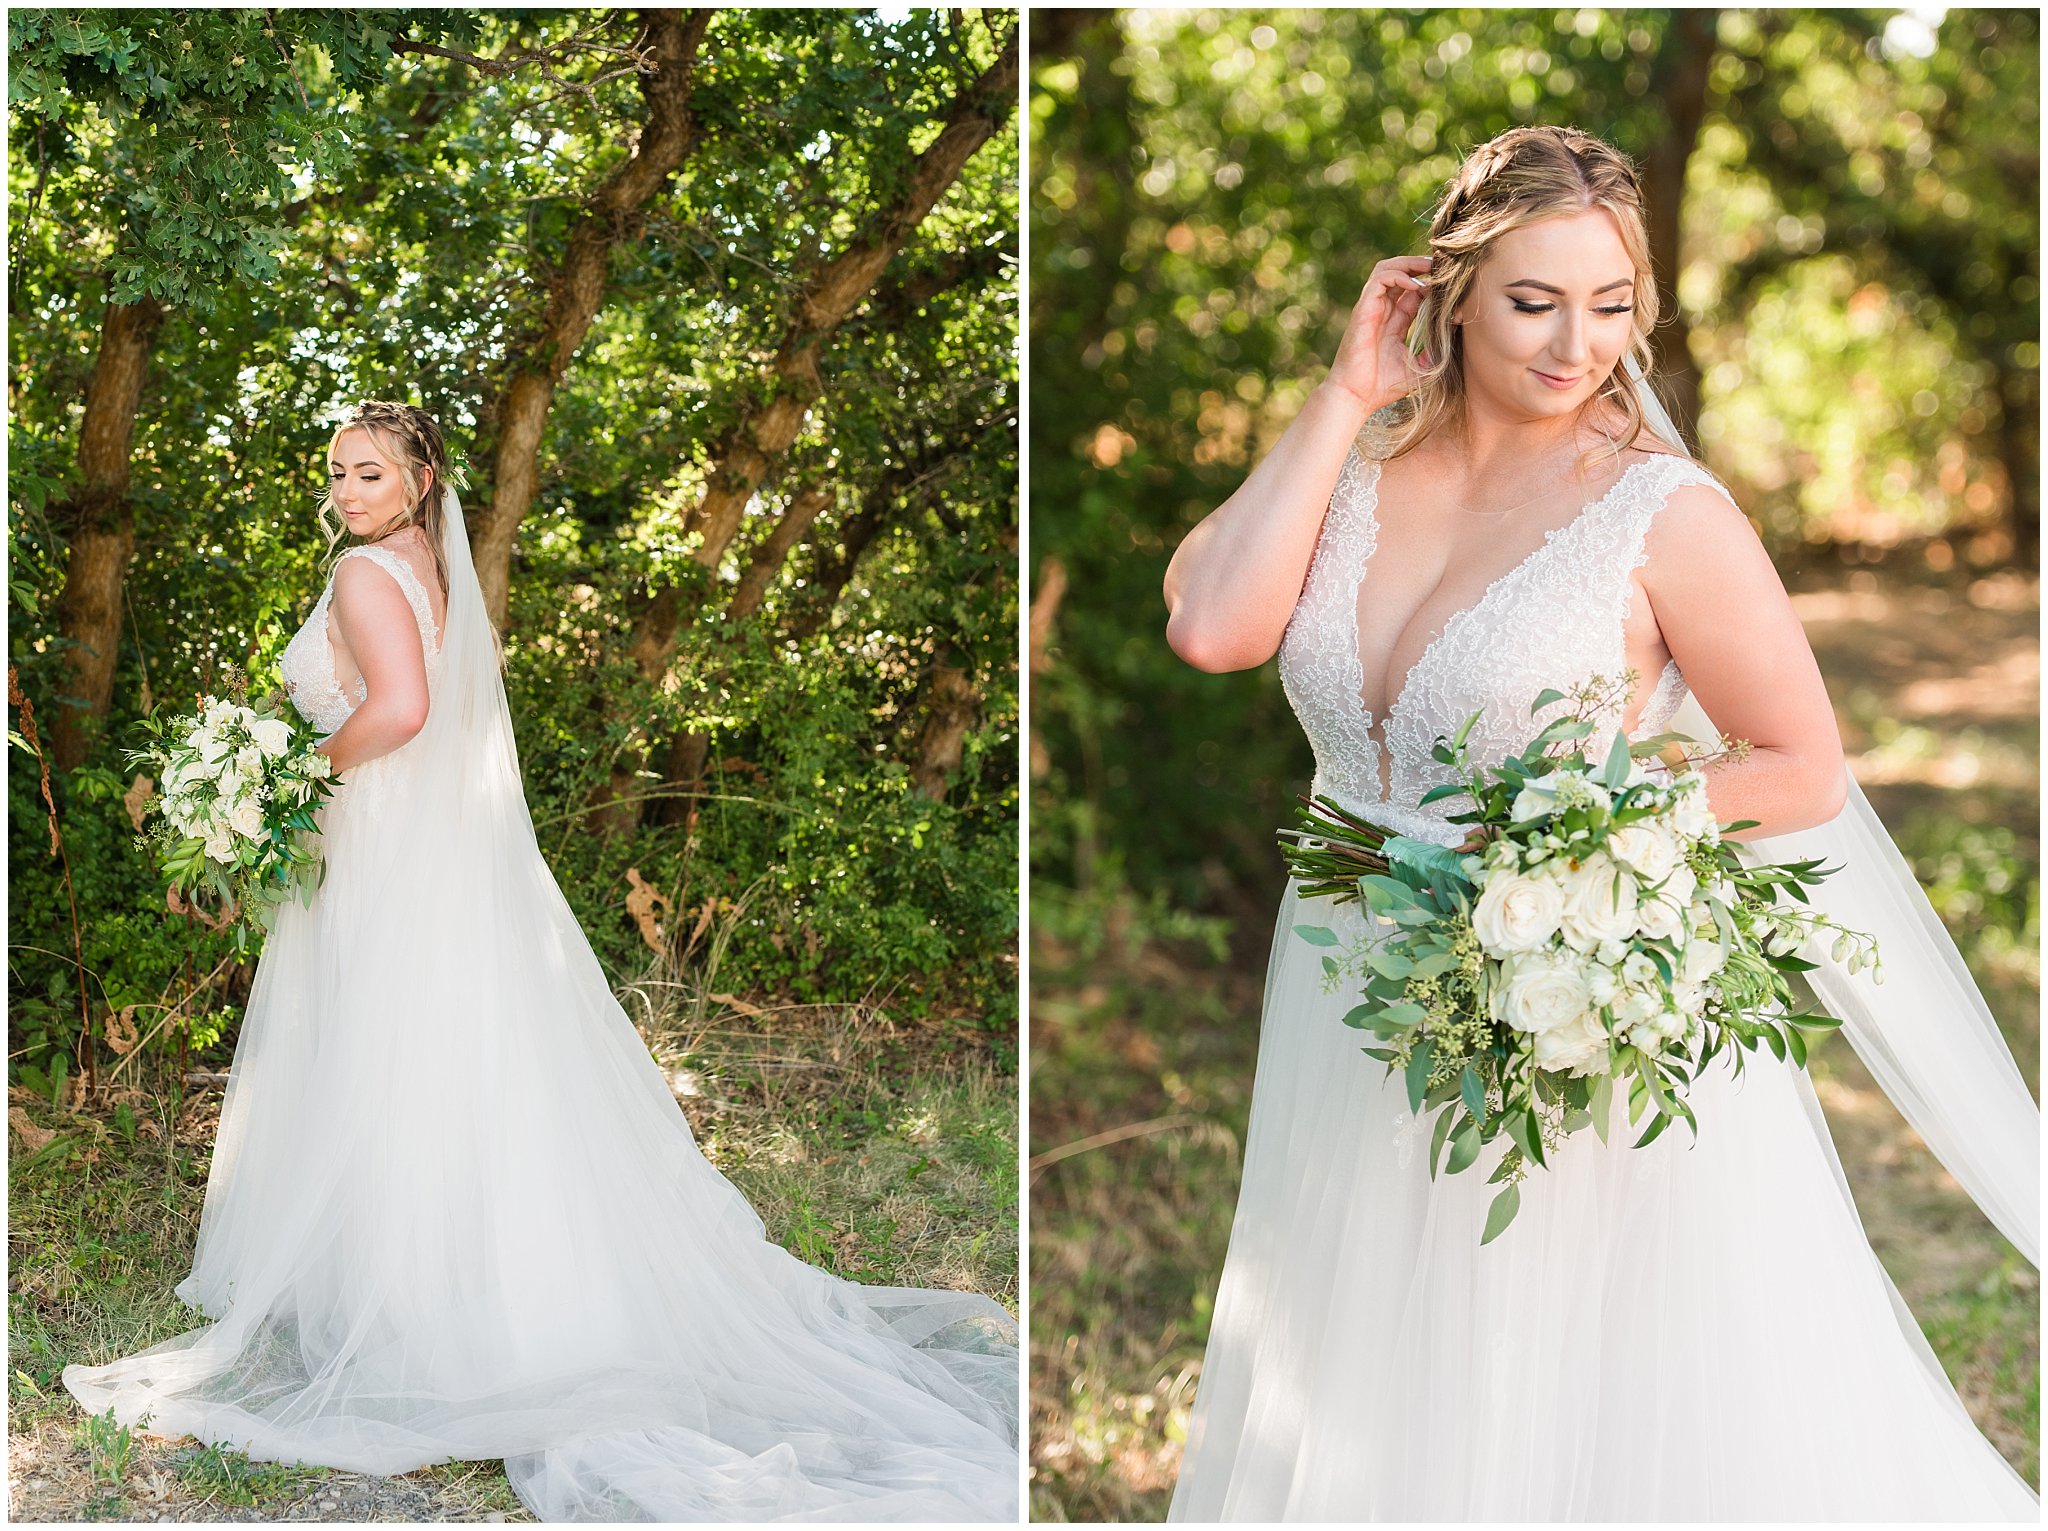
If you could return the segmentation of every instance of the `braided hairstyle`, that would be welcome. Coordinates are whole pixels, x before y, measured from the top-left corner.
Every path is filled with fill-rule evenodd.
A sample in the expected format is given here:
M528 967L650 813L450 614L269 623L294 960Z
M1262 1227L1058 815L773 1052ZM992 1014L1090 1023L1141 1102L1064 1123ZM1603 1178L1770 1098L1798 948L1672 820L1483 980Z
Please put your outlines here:
M408 526L418 526L425 534L444 596L448 593L447 567L443 551L444 521L441 489L451 478L449 457L439 424L425 410L406 403L365 399L340 424L330 440L329 459L333 459L341 436L352 428L366 431L398 470L410 511L374 540L381 541ZM346 532L346 524L333 503L331 481L318 506L331 554Z
M1641 184L1631 160L1606 142L1576 128L1524 125L1507 130L1473 150L1447 184L1431 218L1423 349L1430 358L1415 389L1392 407L1393 456L1408 452L1439 426L1461 419L1465 392L1461 331L1450 318L1467 296L1495 241L1509 231L1538 221L1600 208L1612 214L1635 271L1629 352L1647 378L1653 358L1648 338L1659 314ZM1613 449L1615 455L1633 445L1645 425L1638 382L1619 364L1593 401L1607 400L1621 409L1627 428Z

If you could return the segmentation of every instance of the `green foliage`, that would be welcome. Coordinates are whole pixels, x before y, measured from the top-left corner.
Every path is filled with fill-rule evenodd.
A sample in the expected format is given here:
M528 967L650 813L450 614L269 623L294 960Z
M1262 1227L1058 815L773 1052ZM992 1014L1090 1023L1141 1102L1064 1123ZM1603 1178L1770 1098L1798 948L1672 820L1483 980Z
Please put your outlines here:
M703 570L683 518L792 314L806 271L875 214L955 90L993 58L1010 12L718 11L697 62L695 147L611 259L606 300L557 385L512 569L507 679L539 842L610 972L623 982L649 955L624 903L630 867L688 916L761 886L726 947L720 986L809 1001L888 995L893 1012L940 1018L965 1045L1005 1047L1014 1023L1017 857L1016 152L1001 133L969 162L820 360L825 392L752 504L722 569ZM313 513L332 423L352 399L406 397L435 412L473 472L467 503L491 502L484 397L536 324L568 223L633 146L647 107L620 55L639 25L630 13L570 12L16 12L12 184L37 213L17 220L10 361L21 406L10 425L10 659L41 716L63 705L66 642L52 616L68 559L79 403L92 370L104 302L148 288L166 303L130 453L137 556L128 573L112 708L88 766L52 780L78 898L94 1028L126 1008L149 1041L128 1071L226 1059L253 965L230 963L192 1005L179 1001L229 954L221 938L165 914L162 889L134 847L118 753L152 704L183 707L231 662L262 686L321 585L329 548ZM11 1077L54 1096L77 1071L78 998L67 902L28 755L11 774ZM936 656L968 671L976 705L941 801L913 790ZM757 613L728 623L721 603L791 498L814 485L831 495L813 530L772 573ZM630 648L648 597L691 580L710 598L661 684L643 679ZM592 798L641 758L647 811L636 830L598 833ZM687 728L710 736L708 795L684 804L666 777L669 745ZM407 50L425 41L493 57L554 49L550 64L494 73Z

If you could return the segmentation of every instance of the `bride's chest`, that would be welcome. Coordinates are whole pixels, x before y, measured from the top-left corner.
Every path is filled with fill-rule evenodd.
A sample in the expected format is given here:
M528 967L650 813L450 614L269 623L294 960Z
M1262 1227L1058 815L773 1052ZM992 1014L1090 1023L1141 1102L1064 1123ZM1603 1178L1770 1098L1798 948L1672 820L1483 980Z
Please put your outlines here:
M1344 786L1374 796L1407 792L1439 776L1430 754L1439 735L1452 735L1475 713L1482 714L1473 736L1477 758L1522 746L1533 731L1531 704L1547 688L1569 689L1598 675L1615 682L1633 665L1641 677L1634 697L1646 717L1651 692L1670 693L1677 683L1636 578L1649 519L1678 468L1639 463L1591 504L1516 524L1430 517L1430 506L1381 505L1379 463L1354 453L1339 476L1305 585L1279 654L1283 684L1322 764L1358 777Z

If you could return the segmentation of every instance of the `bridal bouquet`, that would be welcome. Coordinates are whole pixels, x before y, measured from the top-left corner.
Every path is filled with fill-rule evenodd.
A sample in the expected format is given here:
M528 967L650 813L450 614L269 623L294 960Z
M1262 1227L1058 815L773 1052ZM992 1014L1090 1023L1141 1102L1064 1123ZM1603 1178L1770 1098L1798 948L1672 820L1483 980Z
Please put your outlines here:
M317 806L332 792L327 756L312 747L318 735L273 700L254 708L236 697L202 696L197 711L164 717L153 714L140 725L152 742L126 755L130 768L151 771L161 786L144 806L143 847L153 853L174 897L197 904L199 894L210 894L221 904L223 920L242 914L233 931L237 949L246 951L253 928L265 926L277 906L295 893L308 900L325 867L312 843Z
M1779 1060L1805 1066L1805 1032L1838 1026L1831 1016L1796 1011L1791 976L1816 966L1796 954L1812 938L1832 939L1834 957L1882 982L1874 941L1810 909L1804 892L1833 872L1816 861L1745 865L1709 811L1699 755L1662 780L1641 762L1689 739L1670 733L1633 744L1620 734L1601 763L1587 760L1582 743L1631 682L1613 688L1598 677L1570 695L1546 689L1530 711L1571 699L1576 710L1544 727L1520 754L1487 771L1472 767L1466 742L1478 715L1433 753L1461 779L1430 790L1422 804L1466 795L1475 806L1447 821L1471 827L1459 849L1390 834L1321 796L1306 805L1284 851L1304 895L1364 901L1377 926L1352 950L1323 957L1327 981L1362 985L1360 1001L1343 1019L1378 1039L1364 1050L1403 1075L1413 1112L1435 1109L1429 1172L1466 1170L1493 1139L1507 1138L1481 1243L1497 1237L1519 1210L1519 1183L1571 1134L1590 1126L1606 1141L1615 1090L1626 1091L1629 1123L1646 1126L1634 1146L1649 1144L1676 1118L1698 1133L1686 1086L1725 1050L1739 1074L1744 1053L1764 1045ZM1341 945L1331 928L1303 923L1295 933L1321 948Z

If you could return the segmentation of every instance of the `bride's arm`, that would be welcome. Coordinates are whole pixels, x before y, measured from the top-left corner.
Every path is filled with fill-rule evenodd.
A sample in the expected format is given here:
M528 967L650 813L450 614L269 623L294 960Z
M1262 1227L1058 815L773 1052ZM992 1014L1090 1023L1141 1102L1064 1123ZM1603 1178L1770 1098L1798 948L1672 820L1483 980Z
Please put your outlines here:
M1414 368L1403 341L1420 305L1426 257L1392 257L1376 264L1354 308L1328 377L1237 491L1184 538L1170 562L1163 589L1169 612L1166 638L1177 655L1200 670L1216 672L1255 668L1275 654L1301 592L1330 497L1353 441L1371 414L1414 387Z
M1371 412L1370 402L1327 380L1313 390L1304 408L1235 493L1187 534L1172 557L1165 579L1168 643L1183 660L1203 671L1218 672L1255 668L1273 656L1300 595L1327 506L1349 448Z
M1809 643L1767 553L1742 512L1716 490L1690 485L1673 493L1651 523L1642 581L1661 635L1691 690L1724 739L1748 741L1748 758L1711 765L1705 771L1710 802L1719 821L1756 820L1759 826L1733 838L1783 834L1827 821L1840 810L1847 792L1847 772L1835 717Z
M337 627L363 678L367 695L345 723L318 745L329 757L335 775L395 750L412 739L426 722L429 701L423 642L410 603L394 578L367 558L343 559L336 569L332 609Z

